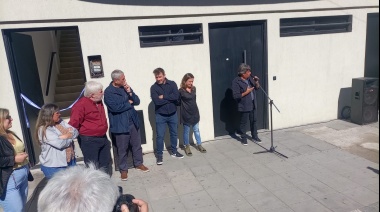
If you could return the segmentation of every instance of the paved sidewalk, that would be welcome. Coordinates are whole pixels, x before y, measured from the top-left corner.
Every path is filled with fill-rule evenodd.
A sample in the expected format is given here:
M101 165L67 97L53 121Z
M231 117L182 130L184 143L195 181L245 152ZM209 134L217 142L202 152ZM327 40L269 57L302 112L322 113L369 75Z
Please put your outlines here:
M155 165L155 159L153 154L144 155L145 164L152 170L148 173L143 173L133 169L129 171L129 179L125 182L120 181L119 174L115 173L113 177L118 184L124 188L124 192L132 194L136 197L148 201L151 212L211 212L228 211L267 212L271 211L282 212L321 212L328 211L345 212L354 211L371 212L379 211L379 165L378 161L379 129L379 123L361 126L338 120L330 122L274 131L274 140L277 151L287 156L289 159L264 151L270 147L270 132L262 132L258 135L264 140L260 145L250 142L247 147L242 145L237 140L230 137L219 138L214 141L203 143L208 152L204 155L192 148L193 156L180 159L173 158L168 154L164 153L164 164L160 166ZM40 190L44 184L38 181L44 176L37 170L33 170L34 174L37 180L30 185L30 193ZM35 206L38 195L30 195L30 211L36 211Z

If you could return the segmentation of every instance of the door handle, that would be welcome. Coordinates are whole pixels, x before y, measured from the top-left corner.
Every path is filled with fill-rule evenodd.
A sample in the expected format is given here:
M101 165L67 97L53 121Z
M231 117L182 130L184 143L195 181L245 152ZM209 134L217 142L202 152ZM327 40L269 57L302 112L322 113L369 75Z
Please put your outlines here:
M243 50L243 63L246 64L247 62L247 51L245 50Z

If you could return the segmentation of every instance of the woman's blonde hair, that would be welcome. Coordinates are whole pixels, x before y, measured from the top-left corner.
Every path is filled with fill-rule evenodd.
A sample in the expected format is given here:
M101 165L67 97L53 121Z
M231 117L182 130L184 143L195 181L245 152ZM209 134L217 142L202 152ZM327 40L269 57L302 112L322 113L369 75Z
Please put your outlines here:
M184 75L182 79L180 87L183 89L186 89L186 84L187 80L192 79L194 79L194 75L190 73L188 73Z
M37 140L40 140L42 141L45 136L46 138L46 131L47 127L56 125L55 124L55 122L53 120L53 116L55 112L59 112L59 108L57 105L53 104L45 104L41 109L39 112L36 124L36 129L35 136ZM39 139L39 133L41 126L42 128L42 137Z
M7 118L7 117L9 114L9 110L4 108L0 108L0 136L4 136L7 137L7 133L11 132L10 131L5 129L4 127L4 123Z

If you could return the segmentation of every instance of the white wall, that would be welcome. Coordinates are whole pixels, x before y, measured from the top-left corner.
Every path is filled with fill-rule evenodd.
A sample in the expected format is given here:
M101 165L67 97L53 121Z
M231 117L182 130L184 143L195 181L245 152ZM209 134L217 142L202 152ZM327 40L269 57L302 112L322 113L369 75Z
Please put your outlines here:
M288 13L254 14L224 16L194 17L108 21L39 23L11 24L0 26L2 28L78 26L80 36L87 79L91 80L88 69L87 55L101 55L105 72L105 77L97 80L105 86L109 84L111 71L117 68L125 71L127 80L140 97L142 104L135 109L144 110L147 144L143 146L144 152L152 151L152 132L148 112L149 103L151 102L149 90L154 81L153 69L160 66L166 70L168 78L175 81L179 84L183 75L188 72L192 72L196 76L195 83L198 89L198 100L201 116L202 139L205 141L214 139L210 63L208 33L208 23L256 20L268 20L268 64L269 94L281 111L280 115L274 110L274 128L276 129L336 119L338 99L340 88L351 87L351 78L364 76L364 68L366 21L367 12L378 12L378 9L357 9L355 10ZM341 15L350 14L354 15L353 24L353 31L349 33L288 37L280 38L279 33L279 18L333 15ZM144 48L140 48L138 34L138 26L177 24L186 24L189 23L202 23L204 32L204 44ZM0 96L0 106L5 105L9 107L15 106L9 77L7 77L4 83L0 84L0 91L5 94ZM0 46L0 76L9 76L9 71L3 47ZM273 81L272 76L277 76L277 80ZM3 103L6 99L8 104Z

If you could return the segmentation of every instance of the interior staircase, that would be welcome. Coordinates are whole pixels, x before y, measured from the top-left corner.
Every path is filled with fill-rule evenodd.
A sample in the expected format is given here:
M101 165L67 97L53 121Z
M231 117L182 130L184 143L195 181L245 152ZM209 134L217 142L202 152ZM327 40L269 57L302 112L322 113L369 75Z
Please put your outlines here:
M60 67L60 71L57 77L55 92L55 103L62 109L68 108L80 95L84 87L85 79L84 66L83 68L82 56L78 32L75 30L61 30L60 33L59 51ZM61 113L61 118L66 118L70 116L71 110L66 110Z

